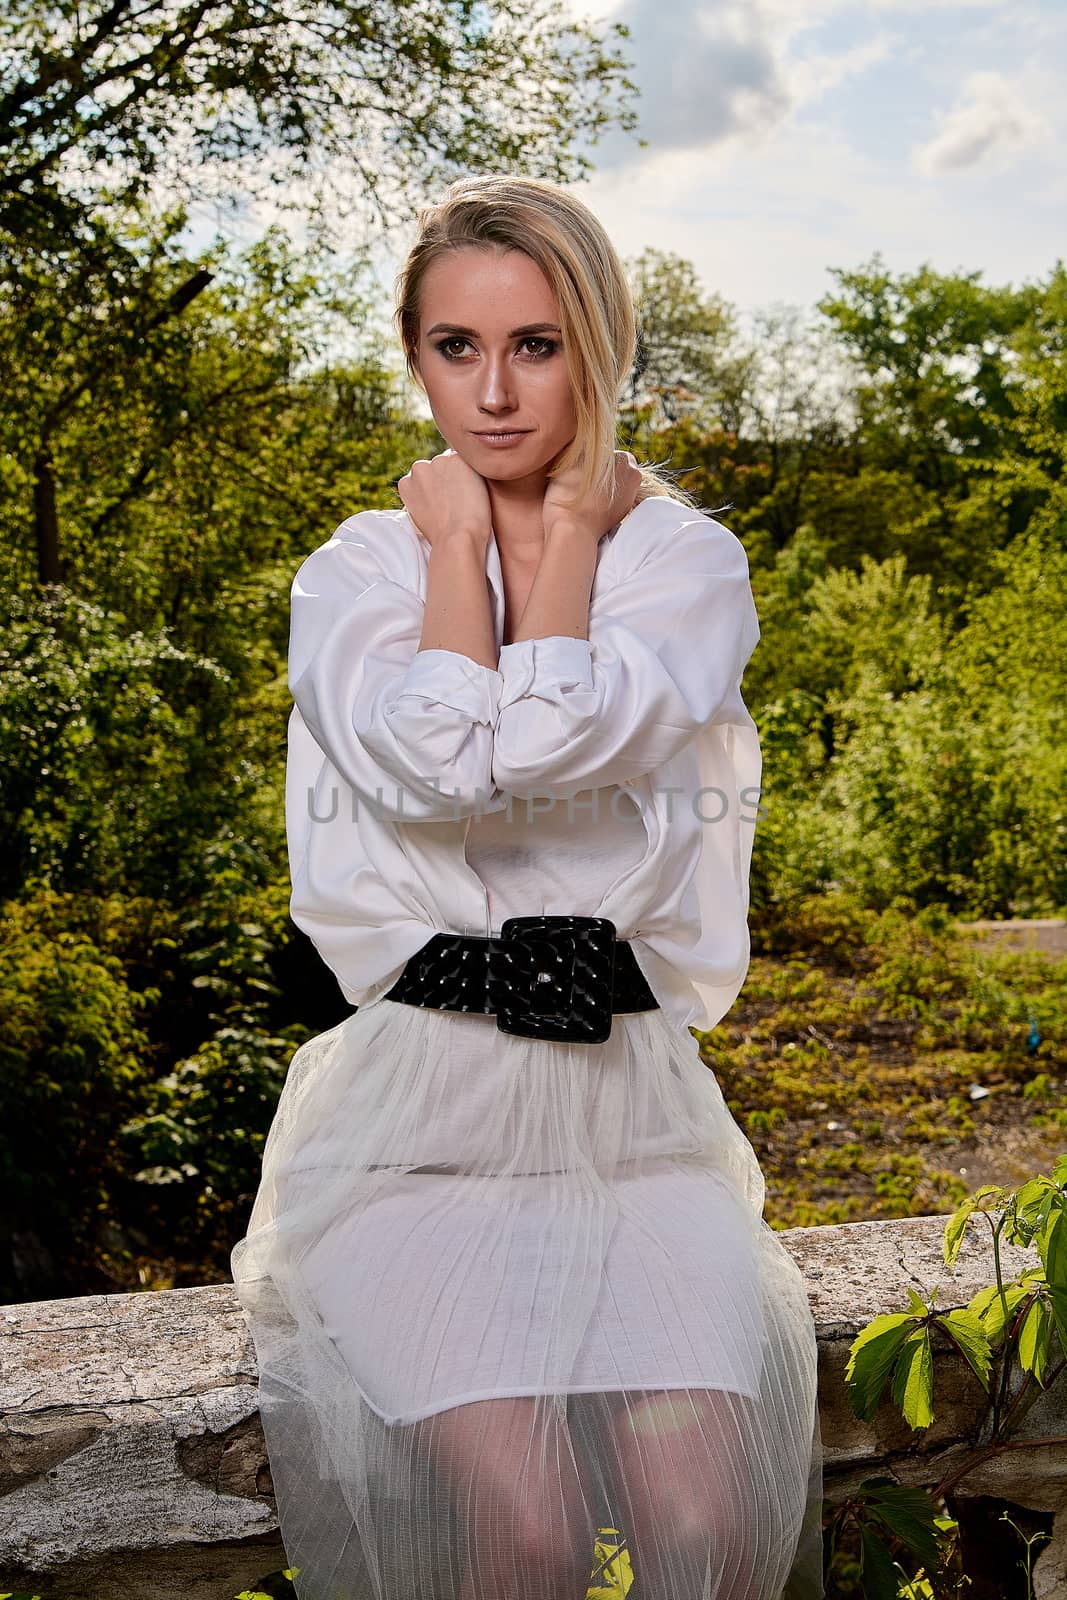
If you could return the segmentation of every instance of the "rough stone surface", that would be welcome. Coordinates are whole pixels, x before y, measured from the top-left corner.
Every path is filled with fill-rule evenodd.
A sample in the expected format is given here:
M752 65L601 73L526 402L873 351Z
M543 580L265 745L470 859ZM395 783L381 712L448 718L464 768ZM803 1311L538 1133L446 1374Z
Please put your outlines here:
M51 1600L106 1594L116 1600L227 1600L284 1563L263 1436L258 1417L255 1349L231 1283L162 1292L88 1297L0 1307L0 1590L34 1588ZM938 1284L938 1307L961 1306L994 1278L989 1224L983 1216L972 1219L953 1269L943 1263L944 1216L785 1230L778 1235L805 1275L819 1341L820 1403L827 1499L835 1503L875 1472L892 1472L900 1481L933 1486L968 1451L964 1441L985 1403L984 1391L963 1359L950 1353L936 1367L935 1422L924 1435L914 1436L891 1405L884 1403L870 1425L856 1421L847 1402L844 1374L853 1337L877 1313L907 1309L908 1285L926 1299ZM967 1475L959 1493L1000 1495L1037 1510L1058 1511L1067 1505L1067 1448L1035 1445L992 1459ZM1035 1575L1036 1600L1067 1600L1067 1541L1061 1522L1056 1539L1039 1558ZM1021 1437L1036 1440L1067 1434L1067 1401L1059 1384L1026 1417ZM1003 1268L1009 1279L1037 1261L1036 1252L1003 1247Z
M956 927L961 933L985 940L1008 949L1021 950L1034 950L1058 960L1067 954L1067 920L1060 918L981 920L957 923Z

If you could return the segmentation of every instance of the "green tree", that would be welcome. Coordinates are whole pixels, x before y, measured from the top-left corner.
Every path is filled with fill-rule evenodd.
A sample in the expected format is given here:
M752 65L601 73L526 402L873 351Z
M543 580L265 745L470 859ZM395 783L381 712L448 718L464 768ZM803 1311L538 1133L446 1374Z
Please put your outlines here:
M326 218L350 215L368 200L388 227L399 205L467 168L522 167L572 182L593 166L571 148L577 134L595 140L605 126L635 127L635 112L611 104L623 89L633 90L616 43L628 30L612 23L604 35L569 17L557 0L530 3L430 0L416 10L387 0L291 8L233 0L150 0L139 6L116 0L87 10L74 0L15 1L0 26L0 214L13 235L68 224L72 214L143 197L154 183L176 197L267 193L276 204L290 185L292 203Z
M6 446L0 489L0 517L10 531L5 563L10 587L39 580L75 582L81 592L147 626L162 620L174 626L200 593L214 597L218 582L288 555L291 535L324 497L340 505L356 491L383 494L404 469L404 412L375 332L352 338L370 319L370 298L360 282L365 258L328 273L310 267L276 229L236 259L219 247L191 262L182 251L174 216L149 239L99 230L97 247L45 269L21 262L0 294L0 427ZM201 277L209 280L171 315L158 314ZM331 349L348 346L345 359L331 358Z
M1032 315L1017 329L1013 342L1014 364L1007 396L1010 410L1005 424L1004 450L973 465L972 496L977 503L992 502L1008 520L1009 527L1051 534L1062 546L1067 525L1067 269L1059 262L1035 303Z
M942 276L926 266L911 274L891 275L878 255L857 271L834 269L839 291L818 302L856 368L862 464L906 475L918 491L915 512L900 532L910 547L912 565L964 586L990 551L1004 544L1020 527L983 503L981 519L972 517L961 527L960 508L970 489L969 467L1005 454L1009 447L1017 336L1037 315L1044 290L1037 284L1018 289L985 287L978 272Z
M649 406L651 415L672 424L685 416L705 425L719 423L728 394L739 385L741 358L736 348L737 326L734 312L719 295L706 295L691 263L676 255L648 248L629 264L629 278L639 322L640 349L624 414Z

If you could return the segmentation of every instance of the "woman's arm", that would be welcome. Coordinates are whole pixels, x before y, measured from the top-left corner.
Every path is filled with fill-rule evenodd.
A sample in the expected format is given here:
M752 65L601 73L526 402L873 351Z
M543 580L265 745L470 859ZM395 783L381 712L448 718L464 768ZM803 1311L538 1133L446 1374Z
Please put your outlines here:
M538 568L512 643L558 635L579 639L588 639L590 595L597 564L598 545L591 537L578 535L571 525L560 520L546 536Z
M426 601L419 650L440 649L459 653L495 672L497 668L496 641L486 571L487 539L478 531L460 524L436 536L432 545L428 568Z
M544 585L537 612L523 615L524 638L502 647L498 660L502 682L492 759L492 780L503 792L565 798L586 789L631 782L670 760L707 724L745 719L739 683L760 632L749 581L747 553L738 537L710 518L663 496L643 500L615 535L626 576L588 608L588 639L563 630L574 623L569 600L550 610L551 583ZM553 631L534 637L534 624Z
M498 670L447 644L426 643L441 637L461 645L457 629L479 619L473 583L473 555L461 539L446 541L432 559L434 598L431 613L420 595L388 574L401 570L382 542L410 535L386 514L367 511L345 520L331 539L303 561L292 586L289 668L290 693L316 745L362 802L388 821L451 820L481 810L492 792L491 758L501 681ZM469 578L468 600L458 601L447 589Z
M487 483L456 451L449 449L432 458L416 460L396 486L412 524L431 549L428 568L425 610L419 650L440 649L463 655L495 673L497 666L495 634L485 561L492 532L492 515Z

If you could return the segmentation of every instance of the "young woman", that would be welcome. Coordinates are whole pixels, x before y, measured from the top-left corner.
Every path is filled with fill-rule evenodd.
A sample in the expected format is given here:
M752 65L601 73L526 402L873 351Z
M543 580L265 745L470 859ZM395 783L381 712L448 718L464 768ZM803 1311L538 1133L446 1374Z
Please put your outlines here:
M763 1217L764 1178L689 1028L711 1029L733 1005L748 967L748 876L761 774L760 746L739 685L759 633L741 541L615 444L618 398L636 352L634 309L617 253L588 207L554 183L503 176L458 181L426 212L399 281L397 320L411 376L424 390L448 451L415 463L398 485L404 510L359 510L301 564L292 589L287 823L294 920L311 938L356 1012L295 1052L265 1148L260 1192L231 1264L258 1350L260 1407L284 1542L302 1600L583 1600L600 1529L615 1529L640 1600L803 1600L821 1595L821 1462L814 1329L801 1274Z

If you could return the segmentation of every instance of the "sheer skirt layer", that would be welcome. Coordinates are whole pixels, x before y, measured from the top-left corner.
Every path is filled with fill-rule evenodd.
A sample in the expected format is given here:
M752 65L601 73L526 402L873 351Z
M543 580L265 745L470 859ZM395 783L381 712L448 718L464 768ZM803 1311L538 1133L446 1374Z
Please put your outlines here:
M817 1600L821 1595L821 1448L816 1401L816 1340L802 1275L762 1216L764 1178L692 1036L672 1029L660 1011L615 1017L610 1040L590 1047L503 1035L492 1018L375 1002L296 1051L264 1150L262 1179L245 1236L232 1251L233 1278L258 1350L261 1412L284 1542L300 1600L546 1600L631 1591L631 1600Z

